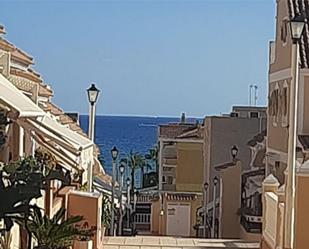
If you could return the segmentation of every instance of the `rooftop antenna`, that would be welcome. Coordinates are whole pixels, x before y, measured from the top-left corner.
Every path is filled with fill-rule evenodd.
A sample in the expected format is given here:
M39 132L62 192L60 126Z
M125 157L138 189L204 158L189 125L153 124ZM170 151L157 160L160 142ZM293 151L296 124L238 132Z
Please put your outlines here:
M252 104L252 93L253 85L251 85L253 84L249 85L249 106L253 105Z
M257 104L258 94L257 96L258 86L256 85L254 85L254 106L258 105Z

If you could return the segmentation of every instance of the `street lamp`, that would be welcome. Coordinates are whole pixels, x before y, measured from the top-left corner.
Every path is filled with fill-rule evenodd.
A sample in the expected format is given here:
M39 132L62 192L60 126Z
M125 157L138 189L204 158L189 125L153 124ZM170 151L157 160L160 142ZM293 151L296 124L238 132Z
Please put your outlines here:
M129 228L130 218L130 192L131 182L129 176L126 180L127 188L127 228Z
M90 104L89 113L88 132L88 136L91 141L94 142L94 137L95 117L95 104L96 102L100 91L96 88L94 84L92 84L90 88L87 89L88 100ZM89 163L87 171L88 171L87 178L87 191L92 192L93 174L93 167L92 163Z
M120 199L119 197L120 201L120 211L119 226L118 235L122 236L122 225L123 215L122 198L122 191L123 183L123 179L125 168L125 162L123 161L121 161L121 163L119 167L120 177Z
M87 90L88 100L90 104L90 111L88 129L88 136L93 142L94 140L94 131L95 113L95 104L97 100L100 90L95 87L95 84L91 84L91 85Z
M219 180L217 176L216 175L213 179L214 188L213 189L213 207L212 224L212 236L210 237L214 238L215 236L215 225L216 209L216 188Z
M111 150L112 162L112 201L111 199L112 205L114 205L115 191L115 174L116 164L116 160L118 156L118 152L119 152L115 145ZM111 220L110 233L113 237L114 235L114 209L112 209L111 212Z
M203 221L204 233L204 238L206 238L207 222L207 218L206 220L207 216L207 192L209 185L206 181L204 184L204 201L203 199L204 203L204 217Z
M300 40L304 27L305 23L305 19L303 15L296 15L295 17L290 20L290 27L292 39L294 43L298 43L299 39Z
M284 242L286 248L294 248L294 241L293 241L295 232L294 221L294 216L295 204L294 206L295 190L296 185L295 182L295 172L296 150L297 126L298 100L298 91L299 63L299 44L301 37L305 24L305 19L303 15L297 15L290 20L290 27L291 37L293 42L292 47L291 70L292 74L292 78L290 86L290 103L289 107L288 146L287 170L288 172L287 176L286 189L286 201L285 224L286 231L285 234L285 244Z
M237 156L239 150L235 144L231 149L231 153L233 160L235 160Z

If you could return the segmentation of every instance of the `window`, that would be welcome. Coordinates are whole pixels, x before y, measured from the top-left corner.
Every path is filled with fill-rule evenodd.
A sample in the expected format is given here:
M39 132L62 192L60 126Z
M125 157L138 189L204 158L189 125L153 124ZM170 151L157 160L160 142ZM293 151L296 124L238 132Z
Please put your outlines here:
M285 45L287 41L287 33L288 25L288 21L289 20L285 19L282 21L281 28L281 35L280 33L282 43L284 44L282 45Z
M282 104L282 115L286 116L287 114L288 106L287 108L288 102L287 104L288 100L288 88L286 87L284 87L282 93L282 101L281 106Z
M269 105L269 111L271 116L277 116L278 114L278 110L279 102L278 104L279 90L277 89L273 91L272 92L270 96Z
M250 112L250 118L258 118L259 117L259 113L257 112Z
M173 177L168 176L168 177L167 181L168 179L167 183L170 184L174 184Z
M162 176L162 183L166 183L166 177L164 176Z

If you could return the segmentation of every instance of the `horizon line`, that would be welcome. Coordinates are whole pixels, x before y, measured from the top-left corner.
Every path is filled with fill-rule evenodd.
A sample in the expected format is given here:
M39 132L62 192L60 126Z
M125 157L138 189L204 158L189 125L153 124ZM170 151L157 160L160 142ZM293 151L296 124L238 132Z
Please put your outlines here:
M161 115L163 116L158 115L136 114L96 114L96 116L102 116L119 117L141 117L158 118L176 118L180 119L182 117L178 116L173 116ZM201 117L195 116L188 116L185 118L198 119L204 119L205 116ZM83 115L84 116L90 115L88 113L70 112L64 112L67 113L78 113L79 116Z

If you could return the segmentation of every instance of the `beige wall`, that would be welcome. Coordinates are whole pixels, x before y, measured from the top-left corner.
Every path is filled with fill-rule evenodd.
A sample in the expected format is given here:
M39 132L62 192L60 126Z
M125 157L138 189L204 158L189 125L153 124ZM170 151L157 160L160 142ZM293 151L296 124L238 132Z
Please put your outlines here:
M304 76L304 89L303 93L304 97L303 101L303 133L305 134L309 134L309 98L306 96L309 96L309 76Z
M291 40L290 35L289 26L287 26L287 36L286 43L282 42L281 39L281 31L282 21L284 18L288 18L288 9L287 2L289 1L283 0L279 0L277 5L276 26L275 47L275 63L271 64L269 69L269 73L271 73L282 70L288 68L290 68L291 62Z
M309 186L309 176L308 174L306 175L297 175L296 182L296 186L297 192L296 190L295 205L295 249L303 249L308 248L309 242L308 230L309 222L309 212L308 214L309 206L309 196L308 192Z
M239 148L238 157L242 163L242 171L250 169L251 152L247 142L260 132L266 128L266 119L250 118L224 117L206 117L205 121L204 146L203 150L204 156L204 182L209 182L208 197L209 202L213 200L212 194L213 192L213 178L220 175L215 169L215 166L231 161L231 148L235 145Z
M81 215L85 219L81 222L81 226L82 225L88 224L88 228L96 227L97 230L93 239L94 249L98 249L102 246L101 242L101 237L102 233L101 228L101 216L100 212L101 208L101 203L100 198L92 197L91 198L89 193L79 191L75 191L74 194L69 193L68 198L68 204L67 211L69 216ZM74 245L73 248L74 249Z
M203 184L203 145L200 143L187 143L177 142L177 157L176 180L176 191L186 191L201 192Z
M250 241L257 242L261 240L261 234L255 233L248 233L241 225L240 228L240 239L241 239L245 241Z
M220 171L221 184L220 188L221 188L221 201L220 205L221 209L220 221L219 221L221 238L240 238L240 218L239 211L241 199L241 163L238 161L236 164Z
M161 210L160 203L160 199L159 199L156 201L151 203L151 233L154 235L161 235L160 225L162 221L161 222L162 217L160 215L160 208Z

